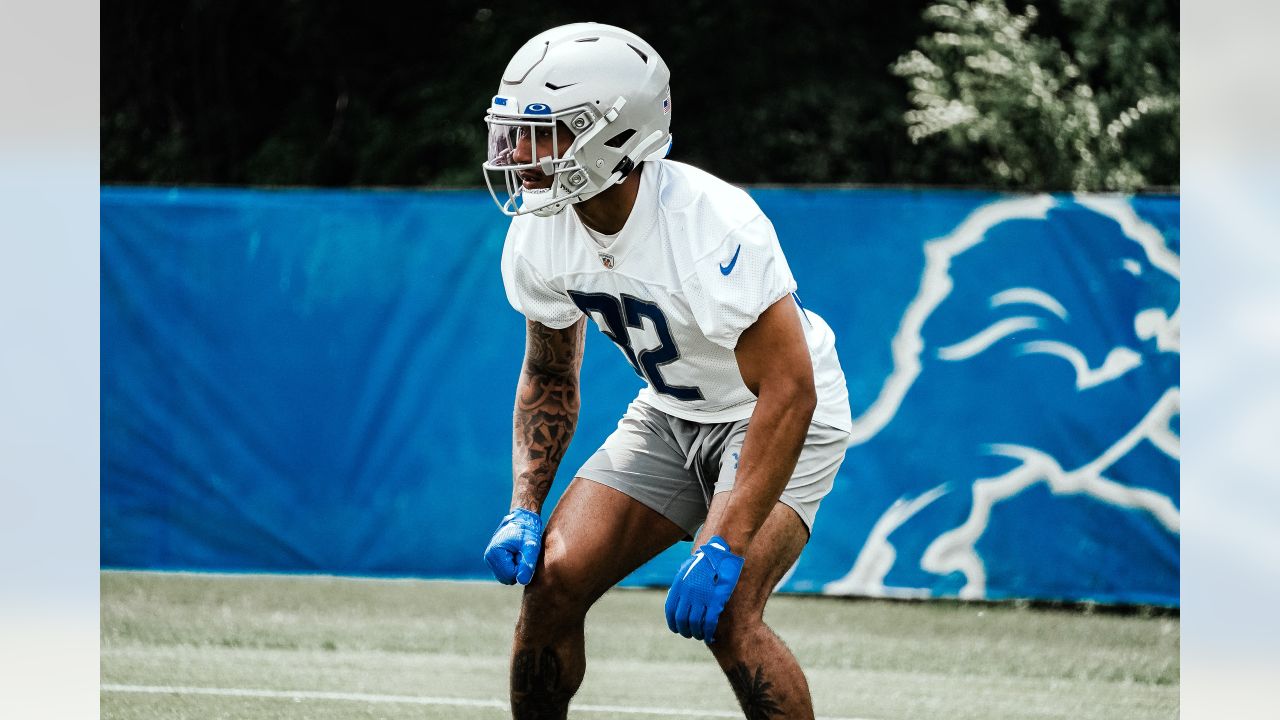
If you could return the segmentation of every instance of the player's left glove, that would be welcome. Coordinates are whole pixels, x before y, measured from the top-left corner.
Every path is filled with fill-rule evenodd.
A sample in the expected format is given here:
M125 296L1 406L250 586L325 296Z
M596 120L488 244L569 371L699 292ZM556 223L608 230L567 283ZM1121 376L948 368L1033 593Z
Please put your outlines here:
M713 644L719 618L739 578L745 559L732 553L727 542L718 536L713 536L680 566L669 592L665 607L667 622L670 630L687 638L692 637Z

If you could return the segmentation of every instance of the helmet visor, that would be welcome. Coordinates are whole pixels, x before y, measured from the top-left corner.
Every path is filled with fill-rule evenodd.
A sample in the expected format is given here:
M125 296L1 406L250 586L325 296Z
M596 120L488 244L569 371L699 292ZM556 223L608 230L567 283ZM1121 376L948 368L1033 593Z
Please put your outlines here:
M490 168L516 170L541 168L547 175L555 171L556 166L564 161L574 138L574 134L553 116L535 119L495 116L491 115L486 118L488 126L487 164Z

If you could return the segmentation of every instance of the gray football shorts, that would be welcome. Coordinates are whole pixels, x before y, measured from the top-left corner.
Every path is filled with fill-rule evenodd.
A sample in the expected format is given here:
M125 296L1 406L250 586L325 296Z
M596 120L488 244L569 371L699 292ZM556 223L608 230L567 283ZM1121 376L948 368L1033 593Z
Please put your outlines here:
M741 449L748 425L748 419L718 424L704 424L673 417L637 400L632 402L616 429L578 471L576 475L620 491L674 522L693 538L706 517L713 495L733 489ZM794 472L779 500L798 513L811 533L819 503L831 489L849 441L849 432L815 422L811 424Z

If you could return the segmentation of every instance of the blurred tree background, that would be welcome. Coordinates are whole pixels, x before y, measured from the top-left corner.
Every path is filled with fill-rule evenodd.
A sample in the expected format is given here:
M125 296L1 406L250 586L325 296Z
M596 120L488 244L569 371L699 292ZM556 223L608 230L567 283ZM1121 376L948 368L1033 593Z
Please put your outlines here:
M495 2L359 3L330 0L106 0L102 5L101 176L104 183L348 186L480 186L485 133L482 117L508 59L527 38L548 27L589 19L636 31L657 48L673 71L673 156L738 183L858 183L981 186L1060 190L1170 187L1178 184L1178 4L1172 0L1048 0L1033 7L1016 0L907 0L891 3L864 0L746 3L689 0L681 3Z

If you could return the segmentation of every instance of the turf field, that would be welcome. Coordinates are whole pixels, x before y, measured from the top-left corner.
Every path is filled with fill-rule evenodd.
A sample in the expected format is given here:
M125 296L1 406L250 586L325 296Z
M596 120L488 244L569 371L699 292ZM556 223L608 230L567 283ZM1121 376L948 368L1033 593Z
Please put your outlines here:
M506 717L506 663L519 592L497 584L348 579L326 577L103 572L101 584L101 706L103 718L271 718L499 719ZM1140 719L1178 717L1179 621L1173 617L1126 616L947 603L923 604L778 595L770 603L767 620L791 646L807 672L819 717L875 720ZM672 634L665 627L662 591L614 590L599 603L587 620L588 671L570 718L741 718L727 682L701 644Z

